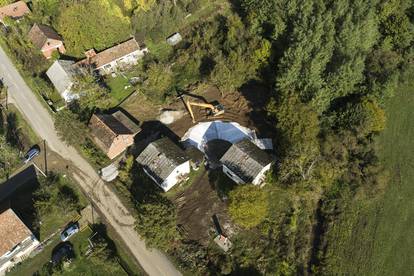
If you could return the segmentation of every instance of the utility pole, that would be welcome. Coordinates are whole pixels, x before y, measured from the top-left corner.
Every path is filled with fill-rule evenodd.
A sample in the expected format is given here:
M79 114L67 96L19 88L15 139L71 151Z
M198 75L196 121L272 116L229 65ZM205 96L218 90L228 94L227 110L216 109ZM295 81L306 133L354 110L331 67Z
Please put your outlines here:
M46 140L43 140L44 156L45 168L45 172L46 176L48 174L47 161L47 149Z

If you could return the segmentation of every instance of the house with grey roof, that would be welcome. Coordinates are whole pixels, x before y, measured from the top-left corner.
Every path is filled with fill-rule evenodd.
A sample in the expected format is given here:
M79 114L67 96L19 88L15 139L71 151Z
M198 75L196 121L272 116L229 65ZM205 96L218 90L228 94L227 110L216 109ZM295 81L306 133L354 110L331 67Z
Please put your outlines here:
M72 87L74 84L74 77L80 73L80 69L75 64L75 62L67 60L56 60L52 65L47 71L46 74L52 83L63 99L67 102L80 98L78 94L71 91Z
M272 162L272 157L256 146L254 143L247 139L246 139L232 145L222 157L220 160L224 173L234 181L239 184L252 183L255 185L259 185L264 182L266 172L270 169Z
M181 148L180 148L168 138L162 138L149 144L136 159L137 163L141 166L147 175L159 186L165 191L167 191L180 182L186 179L187 176L190 172L190 159Z

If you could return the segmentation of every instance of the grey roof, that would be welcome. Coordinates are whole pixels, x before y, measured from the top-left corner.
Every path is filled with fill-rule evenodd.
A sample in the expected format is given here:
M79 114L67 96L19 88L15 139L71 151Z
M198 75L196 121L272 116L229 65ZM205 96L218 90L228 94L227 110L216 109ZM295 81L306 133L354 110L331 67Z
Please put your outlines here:
M162 138L149 144L144 150L137 158L136 161L156 180L157 184L161 185L166 179L174 170L178 166L184 163L190 159L186 156L185 152L181 149L168 138Z
M249 140L246 139L234 144L233 144L223 156L220 160L220 162L232 171L246 183L251 183L262 170L266 166L272 162L272 158L265 152L259 148Z
M53 65L47 70L46 74L53 84L58 92L62 95L73 83L73 79L75 75L79 73L79 69L75 66L73 61L65 60L58 60L53 63Z

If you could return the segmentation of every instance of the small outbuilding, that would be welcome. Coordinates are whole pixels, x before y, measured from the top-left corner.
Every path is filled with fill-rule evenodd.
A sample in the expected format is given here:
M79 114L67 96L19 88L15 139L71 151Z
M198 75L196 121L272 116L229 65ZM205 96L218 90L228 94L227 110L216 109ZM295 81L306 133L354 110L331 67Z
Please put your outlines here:
M176 32L178 33L175 33L168 37L166 40L169 45L174 46L178 44L178 43L182 41L182 37L180 33Z
M238 184L251 183L255 185L260 185L264 180L266 172L270 169L272 162L272 158L264 151L257 147L254 143L247 139L246 139L232 145L222 157L220 161L222 165L223 172Z
M34 24L30 31L28 35L29 39L35 47L36 47L41 51L45 58L50 59L54 51L59 51L59 53L64 54L66 51L64 46L62 37L53 29L46 25L38 24Z
M134 137L140 130L139 126L121 111L116 111L115 113L109 114L94 114L90 120L89 125L95 144L111 159L112 159L124 152L128 147L134 144Z
M16 1L18 2L11 3L11 4L0 7L0 22L3 23L5 18L8 17L14 20L17 20L21 18L30 13L30 10L27 5L24 1Z
M66 102L70 102L75 99L79 99L79 95L71 91L72 87L74 84L74 79L80 72L79 66L76 66L74 61L64 60L56 60L52 65L47 71L46 74L54 86L61 96Z
M159 186L165 191L167 191L180 182L186 179L188 174L190 173L190 159L180 147L179 147L168 138L162 138L149 144L136 159L137 163L141 166L147 175Z

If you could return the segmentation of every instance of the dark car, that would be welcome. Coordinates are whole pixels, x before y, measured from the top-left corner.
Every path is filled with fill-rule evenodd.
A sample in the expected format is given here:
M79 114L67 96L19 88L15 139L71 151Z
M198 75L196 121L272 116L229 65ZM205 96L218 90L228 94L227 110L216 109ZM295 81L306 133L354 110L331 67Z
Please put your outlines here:
M64 260L68 260L73 258L74 256L74 252L72 244L68 242L64 242L55 247L52 253L52 256L51 261L53 265L56 265L60 263Z
M34 145L33 147L29 149L27 153L25 154L24 159L25 159L24 162L26 164L32 160L35 157L40 154L40 147L38 145Z
M62 241L66 241L72 236L78 232L79 232L79 224L76 222L71 224L67 227L65 229L61 234L61 239Z

